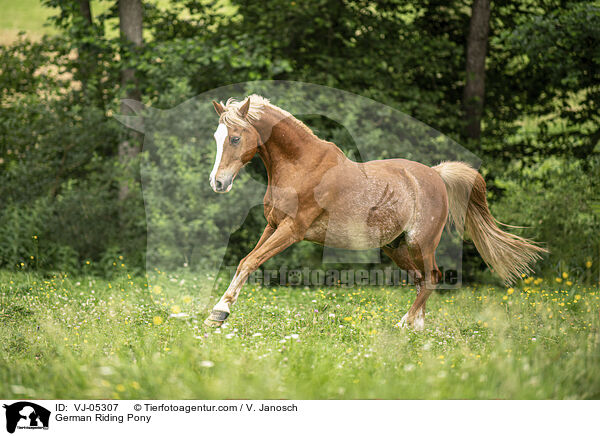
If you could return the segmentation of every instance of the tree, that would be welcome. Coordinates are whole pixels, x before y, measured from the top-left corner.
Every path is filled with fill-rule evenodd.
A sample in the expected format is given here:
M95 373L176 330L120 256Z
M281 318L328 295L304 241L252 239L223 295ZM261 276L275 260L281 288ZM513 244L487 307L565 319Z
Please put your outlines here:
M97 51L90 41L86 41L86 37L93 37L93 21L90 0L78 0L80 25L81 38L83 41L81 45L78 49L78 55L80 63L79 70L79 76L82 82L82 86L84 94L88 93L90 84L89 81L97 62Z
M490 6L490 0L474 0L473 3L467 43L466 58L466 84L464 90L463 102L465 114L466 127L465 132L466 136L471 139L479 140L481 136L481 121L483 110L485 91L485 64L489 30Z
M143 9L141 0L118 0L119 16L119 25L124 48L123 55L123 63L124 67L121 72L121 85L127 99L141 101L141 91L136 76L136 68L128 64L132 62L132 55L135 55L136 48L141 48L143 44ZM119 155L121 164L126 168L130 168L136 156L139 154L141 138L136 132L127 132L128 136L126 140L122 141L119 146ZM119 198L123 200L128 197L129 192L128 179L122 182L119 194ZM125 104L121 104L121 112L124 116L132 114L131 109Z

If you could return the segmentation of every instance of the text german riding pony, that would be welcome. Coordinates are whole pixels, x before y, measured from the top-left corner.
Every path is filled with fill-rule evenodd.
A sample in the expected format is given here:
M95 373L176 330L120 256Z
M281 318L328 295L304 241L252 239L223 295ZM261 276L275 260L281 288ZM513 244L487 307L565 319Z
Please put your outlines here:
M287 112L271 104L263 97L253 95L241 102L229 99L225 105L212 101L220 119L214 136L217 144L216 160L209 180L214 192L225 193L229 191L238 172L257 152L264 162L268 176L268 186L264 200L264 213L267 225L255 248L240 262L232 282L205 322L208 326L220 326L227 317L249 275L267 260L299 241L306 240L333 247L349 249L364 249L380 247L400 268L413 273L418 296L398 325L424 329L425 303L441 276L434 255L449 215L461 233L466 230L486 263L508 283L528 271L544 250L530 241L503 231L498 227L487 206L485 181L477 171L463 162L445 162L432 168L419 163L402 159L381 160L359 163L349 160L335 144L320 139L305 125Z

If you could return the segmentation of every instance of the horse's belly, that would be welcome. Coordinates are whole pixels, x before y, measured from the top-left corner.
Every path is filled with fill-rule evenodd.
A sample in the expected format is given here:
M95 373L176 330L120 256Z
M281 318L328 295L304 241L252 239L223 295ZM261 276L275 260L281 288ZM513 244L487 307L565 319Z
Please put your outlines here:
M397 216L381 217L375 223L366 216L356 215L351 213L342 215L336 214L324 214L316 220L307 231L304 239L310 241L331 247L355 250L377 248L387 244L394 240L403 230L400 224Z

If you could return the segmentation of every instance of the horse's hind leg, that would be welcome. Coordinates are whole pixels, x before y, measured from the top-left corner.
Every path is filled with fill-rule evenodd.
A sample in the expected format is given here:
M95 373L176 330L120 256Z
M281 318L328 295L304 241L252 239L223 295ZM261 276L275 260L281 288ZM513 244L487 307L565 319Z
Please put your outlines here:
M414 276L414 280L417 291L417 298L409 310L398 324L399 327L410 327L416 330L424 330L426 302L438 281L440 273L437 267L433 249L425 255L417 244L411 245L402 245L396 249L391 249L384 246L384 251L401 269L406 270L409 274Z
M400 322L400 327L411 327L417 330L423 330L425 325L425 318L426 302L435 288L435 286L439 280L440 274L435 261L435 253L432 251L417 259L416 263L420 268L421 276L419 280L415 282L417 290L417 296L409 310L405 315ZM416 252L414 257L417 257Z
M394 249L387 247L383 247L384 252L393 260L400 269L407 271L409 277L413 279L417 290L417 298L421 293L423 278L423 267L420 261L418 266L415 260L421 260L421 256L413 256L418 252L410 249L408 245L403 244ZM413 317L409 320L409 314L407 313L397 325L399 327L413 327L416 329L422 329L424 326L424 307L422 311L418 312L417 317ZM411 251L413 251L414 255L411 255Z
M417 283L421 278L421 272L413 260L409 252L409 248L405 243L396 248L383 247L383 251L394 261L399 268L405 271L409 274L409 277L413 277L414 282Z

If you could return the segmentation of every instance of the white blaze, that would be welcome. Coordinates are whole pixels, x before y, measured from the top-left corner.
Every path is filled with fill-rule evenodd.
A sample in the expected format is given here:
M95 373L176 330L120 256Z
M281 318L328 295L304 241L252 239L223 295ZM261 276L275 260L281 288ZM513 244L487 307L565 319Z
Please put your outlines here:
M210 175L210 184L214 191L216 184L215 178L222 158L224 142L228 135L228 131L226 125L221 122L214 134L215 139L217 147L217 151L214 165L212 171Z

